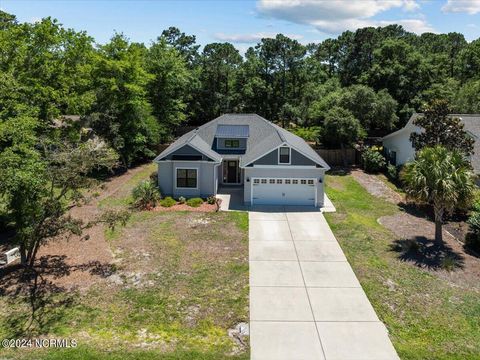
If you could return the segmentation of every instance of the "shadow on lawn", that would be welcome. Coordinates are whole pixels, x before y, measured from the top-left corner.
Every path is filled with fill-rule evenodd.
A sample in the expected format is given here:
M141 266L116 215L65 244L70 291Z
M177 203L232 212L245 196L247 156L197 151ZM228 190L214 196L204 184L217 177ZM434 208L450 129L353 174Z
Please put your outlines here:
M80 265L67 265L65 256L51 255L53 256L44 256L38 259L35 269L26 269L19 264L8 266L0 269L0 297L5 297L10 309L9 315L4 324L10 337L15 337L47 334L65 319L69 308L76 306L77 292L55 284L51 279L54 279L69 275L72 271L88 271L92 274L102 277L107 277L113 274L116 269L109 264L105 264L95 261Z
M346 176L350 174L352 170L353 169L357 167L353 165L351 166L332 166L330 170L328 172L329 175L342 176Z
M403 261L409 262L419 267L434 270L442 269L447 270L463 269L465 260L464 256L454 251L451 247L446 244L439 244L423 236L417 236L411 239L401 239L395 240L391 247L392 251L399 253L399 259Z

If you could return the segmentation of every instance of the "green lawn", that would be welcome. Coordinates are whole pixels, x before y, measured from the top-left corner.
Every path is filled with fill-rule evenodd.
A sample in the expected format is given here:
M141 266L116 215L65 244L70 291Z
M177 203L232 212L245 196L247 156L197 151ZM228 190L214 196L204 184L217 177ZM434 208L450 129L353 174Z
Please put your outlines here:
M102 281L92 286L86 293L74 292L48 293L36 315L40 322L35 322L28 332L24 330L30 311L28 296L0 295L0 338L39 337L77 339L79 346L75 349L20 351L0 349L0 358L41 359L141 359L187 360L249 359L248 338L243 346L233 342L226 331L239 323L249 321L248 252L248 214L237 212L204 213L200 212L165 212L144 211L133 213L125 226L104 233L115 256L116 281ZM102 201L100 206L122 206L127 205L131 188L150 175L153 167L147 165L120 187L119 191Z
M336 213L326 214L326 218L381 320L386 324L395 347L401 359L480 359L480 294L473 290L452 285L431 273L399 260L398 253L390 250L390 246L395 239L394 235L376 221L379 217L392 214L399 211L396 206L371 195L350 176L327 176L327 193L337 209Z

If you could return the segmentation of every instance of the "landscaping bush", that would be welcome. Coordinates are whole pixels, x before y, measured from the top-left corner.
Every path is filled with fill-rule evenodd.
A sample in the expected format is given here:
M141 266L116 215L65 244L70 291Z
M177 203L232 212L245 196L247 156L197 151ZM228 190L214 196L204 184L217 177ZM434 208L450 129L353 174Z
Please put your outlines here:
M178 199L178 202L181 204L185 204L186 202L186 198L182 196L181 195Z
M209 196L207 199L207 203L211 205L215 204L217 200L215 196L211 195L213 196Z
M157 187L151 180L146 180L141 182L133 188L132 193L133 203L136 208L143 209L150 209L156 206L161 196L159 191Z
M163 207L171 207L176 204L176 201L171 197L166 197L160 201L160 205Z
M377 173L384 169L386 165L386 161L384 156L378 151L374 150L371 148L366 148L362 154L362 158L363 166L365 171L371 173Z
M448 255L441 260L441 268L445 270L450 272L454 270L457 265L457 261L454 256Z
M388 164L386 170L386 174L389 180L393 182L396 182L398 179L398 171L397 167L391 164Z
M466 247L475 251L480 252L480 203L476 202L474 206L470 216L467 222L469 226L469 233L466 237L465 242L465 247Z
M155 171L151 173L149 177L150 181L156 185L158 185L158 173L159 172Z
M203 204L203 199L199 198L192 198L188 200L187 200L186 204L191 207L198 207Z

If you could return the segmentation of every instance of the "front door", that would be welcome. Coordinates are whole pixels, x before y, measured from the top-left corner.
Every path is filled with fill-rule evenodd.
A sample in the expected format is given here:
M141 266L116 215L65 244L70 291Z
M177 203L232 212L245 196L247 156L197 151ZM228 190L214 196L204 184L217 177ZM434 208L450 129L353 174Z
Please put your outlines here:
M237 177L238 171L238 162L236 161L227 161L227 183L238 183L238 175Z

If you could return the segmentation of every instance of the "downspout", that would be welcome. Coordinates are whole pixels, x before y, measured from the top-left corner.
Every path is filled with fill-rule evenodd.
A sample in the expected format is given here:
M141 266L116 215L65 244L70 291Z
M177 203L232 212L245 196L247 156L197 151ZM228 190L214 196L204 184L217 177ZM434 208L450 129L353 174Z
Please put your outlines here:
M214 165L213 172L214 170L213 178L215 182L214 186L215 186L214 190L214 194L212 195L216 196L218 192L218 167L222 164L223 158L222 158L219 163Z

